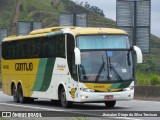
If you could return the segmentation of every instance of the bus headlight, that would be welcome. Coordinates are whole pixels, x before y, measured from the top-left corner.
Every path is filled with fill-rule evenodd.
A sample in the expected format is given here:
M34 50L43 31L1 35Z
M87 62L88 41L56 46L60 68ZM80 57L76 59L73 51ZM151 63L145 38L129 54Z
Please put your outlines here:
M95 90L87 88L80 88L81 91L86 92L94 92Z
M134 86L130 86L128 87L123 89L123 91L129 91L134 89Z

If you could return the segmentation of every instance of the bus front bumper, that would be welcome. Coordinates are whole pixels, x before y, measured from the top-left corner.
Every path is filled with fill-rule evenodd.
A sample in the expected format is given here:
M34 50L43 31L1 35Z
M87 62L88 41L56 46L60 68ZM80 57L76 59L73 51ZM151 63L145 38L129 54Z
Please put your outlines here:
M132 100L134 96L134 90L132 90L128 91L114 92L106 92L108 93L104 92L81 92L79 97L81 98L76 102L99 102L112 101L114 100L119 101L123 101Z

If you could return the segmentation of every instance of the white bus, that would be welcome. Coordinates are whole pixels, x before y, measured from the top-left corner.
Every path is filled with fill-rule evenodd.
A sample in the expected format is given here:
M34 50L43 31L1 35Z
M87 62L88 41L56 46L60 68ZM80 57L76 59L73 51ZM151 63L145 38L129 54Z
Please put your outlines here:
M135 46L130 46L128 36L126 32L120 29L102 28L91 28L69 27L52 27L54 28L49 28L32 31L29 35L23 36L13 36L6 38L2 41L2 86L4 94L12 95L15 102L25 103L33 100L39 98L58 100L61 102L62 107L70 107L75 102L80 103L101 102L105 103L106 107L114 107L116 102L120 100L132 100L134 96L134 72L133 51L137 52L137 62L142 63L142 54L140 49Z

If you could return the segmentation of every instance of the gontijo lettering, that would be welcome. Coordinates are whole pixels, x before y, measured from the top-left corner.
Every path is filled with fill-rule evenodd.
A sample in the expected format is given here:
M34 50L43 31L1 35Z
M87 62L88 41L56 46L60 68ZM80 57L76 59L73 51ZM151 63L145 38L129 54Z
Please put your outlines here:
M33 69L33 63L15 63L15 70L18 71L32 71Z

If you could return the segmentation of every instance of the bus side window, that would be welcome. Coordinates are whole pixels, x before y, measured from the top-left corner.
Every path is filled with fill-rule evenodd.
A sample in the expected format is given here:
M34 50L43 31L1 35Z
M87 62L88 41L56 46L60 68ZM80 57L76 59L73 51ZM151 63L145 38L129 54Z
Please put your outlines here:
M30 58L35 58L36 56L36 42L34 38L33 37L33 41L31 38L30 43Z
M54 39L54 37L49 37L47 41L48 43L48 48L47 49L48 53L48 57L56 57L55 52L56 54L56 47L55 43L56 43Z
M2 43L2 58L7 59L9 59L10 53L10 51L9 42L6 42Z
M59 36L55 36L54 38L56 42L56 57L60 57L65 58L65 36L63 35Z
M45 41L40 38L36 38L35 40L36 44L35 48L36 47L35 51L36 49L36 55L35 56L36 58L40 58L44 57L43 50L43 42Z
M17 56L17 49L16 42L14 41L12 43L11 41L11 46L12 50L11 53L13 59L15 59Z

